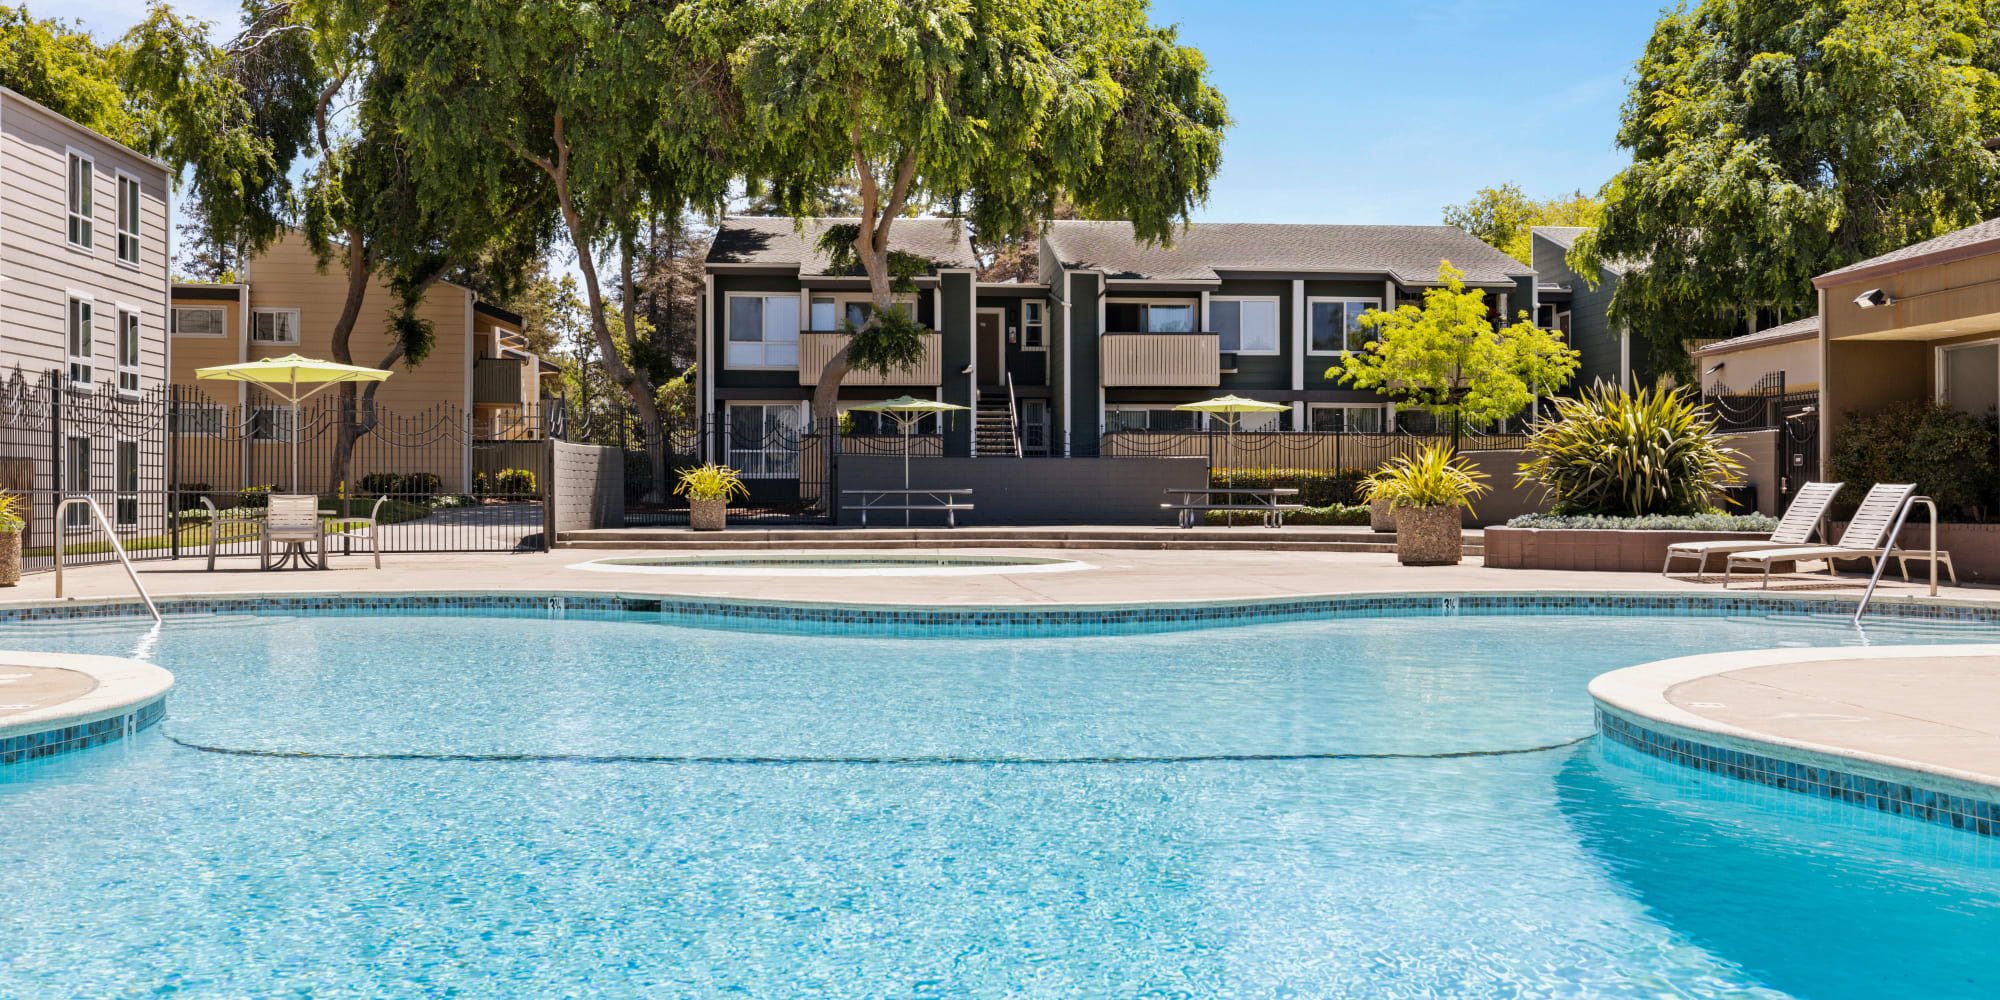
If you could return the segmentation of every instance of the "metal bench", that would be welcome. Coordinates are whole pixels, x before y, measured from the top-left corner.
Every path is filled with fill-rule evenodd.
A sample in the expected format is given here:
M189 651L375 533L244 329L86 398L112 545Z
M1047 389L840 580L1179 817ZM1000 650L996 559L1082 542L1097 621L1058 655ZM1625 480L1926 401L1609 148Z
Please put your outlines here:
M1185 529L1194 528L1207 512L1244 512L1258 514L1266 527L1281 528L1284 512L1304 509L1302 504L1281 502L1281 498L1298 495L1297 488L1170 488L1163 491L1171 497L1179 496L1179 502L1162 503L1161 508L1177 512L1179 526ZM1214 500L1217 496L1225 499L1219 503ZM1197 503L1195 497L1206 498Z
M974 505L969 502L961 502L953 498L973 496L973 489L870 489L868 490L840 490L843 499L842 510L860 511L860 525L866 528L869 511L903 511L907 527L911 511L941 511L947 514L948 527L955 528L955 512L974 510ZM901 499L902 503L888 503L892 498ZM856 502L847 502L846 498L859 498Z

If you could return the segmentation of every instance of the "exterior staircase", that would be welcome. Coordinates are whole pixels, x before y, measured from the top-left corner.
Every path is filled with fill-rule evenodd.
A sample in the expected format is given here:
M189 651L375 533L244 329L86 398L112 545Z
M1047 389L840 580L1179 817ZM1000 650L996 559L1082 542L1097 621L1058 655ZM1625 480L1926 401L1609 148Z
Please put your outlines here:
M997 387L981 387L977 403L975 430L976 454L981 457L1018 457L1020 453L1011 394L1005 386Z

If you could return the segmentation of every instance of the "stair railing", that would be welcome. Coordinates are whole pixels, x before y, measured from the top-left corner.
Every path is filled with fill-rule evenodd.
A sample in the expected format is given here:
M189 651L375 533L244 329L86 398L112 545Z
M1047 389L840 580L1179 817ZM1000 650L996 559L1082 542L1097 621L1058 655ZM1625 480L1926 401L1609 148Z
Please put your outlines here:
M1920 503L1928 509L1930 521L1930 537L1928 555L1930 568L1929 595L1935 598L1938 594L1938 512L1935 502L1927 496L1913 496L1899 509L1880 556L1876 561L1871 578L1857 606L1852 623L1859 626L1891 556L1899 548L1901 532L1910 509Z
M1008 394L1008 417L1014 457L1022 457L1022 447L1015 391L1011 370L1004 375Z

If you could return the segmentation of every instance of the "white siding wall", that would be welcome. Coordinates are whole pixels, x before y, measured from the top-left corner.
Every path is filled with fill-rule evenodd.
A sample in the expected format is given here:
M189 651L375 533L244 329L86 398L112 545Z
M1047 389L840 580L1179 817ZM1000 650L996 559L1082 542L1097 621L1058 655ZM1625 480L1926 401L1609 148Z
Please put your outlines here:
M116 388L115 314L120 303L141 311L141 389L151 389L164 383L167 358L168 201L170 178L164 167L71 122L10 91L0 90L0 279L0 366L10 371L18 365L29 378L66 363L64 316L68 289L88 293L94 298L97 384L106 389ZM89 252L68 245L65 174L70 147L94 158L93 190L94 242ZM141 256L137 268L117 260L117 175L122 170L141 182Z

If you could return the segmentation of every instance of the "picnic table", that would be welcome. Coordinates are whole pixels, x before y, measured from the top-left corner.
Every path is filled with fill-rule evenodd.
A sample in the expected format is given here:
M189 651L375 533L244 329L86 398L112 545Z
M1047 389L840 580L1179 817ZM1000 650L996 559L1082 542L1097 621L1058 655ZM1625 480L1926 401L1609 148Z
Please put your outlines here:
M1281 502L1282 498L1296 496L1300 491L1295 488L1168 488L1164 492L1178 501L1161 504L1162 508L1176 511L1180 528L1194 528L1208 511L1258 513L1266 527L1280 528L1284 512L1304 509L1302 504Z
M973 510L974 506L969 500L963 501L956 498L973 496L973 489L905 489L841 490L843 510L859 511L861 515L861 526L866 527L869 511L903 511L907 527L910 511L944 511L947 515L948 527L955 528L955 512ZM847 498L857 498L850 503ZM890 503L893 499L901 503Z

